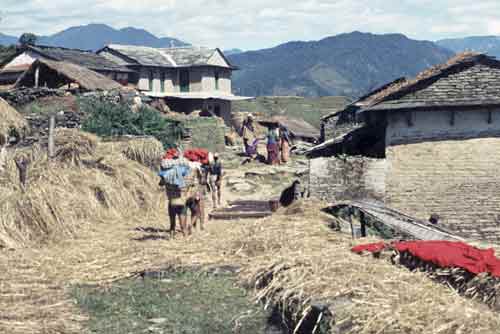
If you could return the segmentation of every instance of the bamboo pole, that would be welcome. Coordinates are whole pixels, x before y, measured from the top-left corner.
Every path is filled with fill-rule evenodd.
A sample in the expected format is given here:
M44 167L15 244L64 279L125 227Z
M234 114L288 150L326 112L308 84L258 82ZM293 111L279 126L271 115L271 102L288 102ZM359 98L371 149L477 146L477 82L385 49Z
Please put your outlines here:
M55 115L51 114L49 118L49 127L48 146L48 158L51 159L54 157L55 153L54 130L55 132Z

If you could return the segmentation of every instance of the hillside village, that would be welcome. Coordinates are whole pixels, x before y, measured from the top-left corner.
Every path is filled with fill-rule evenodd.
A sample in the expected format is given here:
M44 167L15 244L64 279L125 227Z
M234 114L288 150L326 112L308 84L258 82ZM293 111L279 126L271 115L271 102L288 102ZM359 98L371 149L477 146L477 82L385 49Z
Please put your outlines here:
M356 90L356 97L244 96L235 93L233 78L242 70L221 49L186 45L169 47L111 44L92 51L30 43L17 46L0 64L0 333L247 333L496 333L500 325L500 260L494 253L500 251L498 144L500 132L500 60L480 52L439 53L443 61L411 77L392 78L363 94Z

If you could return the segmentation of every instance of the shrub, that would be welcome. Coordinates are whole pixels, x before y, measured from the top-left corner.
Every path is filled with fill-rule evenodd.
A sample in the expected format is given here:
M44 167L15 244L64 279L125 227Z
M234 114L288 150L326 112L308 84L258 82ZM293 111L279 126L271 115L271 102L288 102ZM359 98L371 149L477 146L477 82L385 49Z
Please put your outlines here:
M79 101L81 111L85 113L86 117L82 125L83 130L104 137L130 135L140 136L143 135L153 136L161 142L165 148L174 147L178 140L182 138L184 131L183 127L179 122L162 117L160 113L153 109L148 107L141 107L137 112L133 112L129 106L124 104L118 104L93 98L84 98Z

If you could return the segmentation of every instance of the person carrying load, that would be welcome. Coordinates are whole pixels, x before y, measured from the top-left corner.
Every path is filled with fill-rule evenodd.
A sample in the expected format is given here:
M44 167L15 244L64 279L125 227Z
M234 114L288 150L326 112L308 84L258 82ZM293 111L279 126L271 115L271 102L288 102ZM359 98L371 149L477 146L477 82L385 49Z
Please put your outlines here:
M223 175L222 164L217 153L213 154L213 161L209 164L208 168L209 176L209 183L212 194L212 198L213 208L217 208L217 206L221 206L222 198L222 192L221 194L222 186L222 177Z
M176 220L179 219L182 234L185 236L187 227L187 208L186 203L192 192L194 187L194 177L192 169L187 161L174 156L173 159L164 159L161 163L161 170L159 174L161 178L160 185L165 186L166 194L168 201L168 212L170 224L170 228L169 232L173 238L175 236L176 228Z

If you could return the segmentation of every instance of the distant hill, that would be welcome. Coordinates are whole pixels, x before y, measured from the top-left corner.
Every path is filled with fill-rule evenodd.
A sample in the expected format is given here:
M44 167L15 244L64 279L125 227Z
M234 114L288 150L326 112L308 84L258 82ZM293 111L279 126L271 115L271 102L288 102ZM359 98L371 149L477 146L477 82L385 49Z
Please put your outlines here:
M226 56L232 55L235 54L243 53L244 51L240 49L235 48L233 49L225 50L223 51Z
M0 45L7 46L11 45L16 44L16 43L18 39L17 37L7 35L0 33Z
M500 58L500 36L474 36L472 37L461 38L453 39L445 39L435 42L441 46L447 48L455 52L460 52L468 50L486 53L490 55L495 57Z
M286 43L273 48L230 55L230 59L234 65L238 66L242 69L234 73L233 87L237 94L253 96L280 95L318 96L338 95L354 97L359 96L385 83L402 76L414 76L421 71L433 65L444 62L454 54L432 42L412 40L401 34L376 35L369 33L354 32L326 38L320 41L304 42L299 41Z
M167 37L159 38L145 30L129 27L118 30L103 24L90 24L82 26L72 27L50 36L39 36L37 43L41 45L58 46L69 48L74 48L88 50L97 50L111 43L119 44L140 45L154 47L160 47L183 46L188 44L177 39ZM8 36L4 40L0 34L0 45L6 45L18 42L16 37Z

